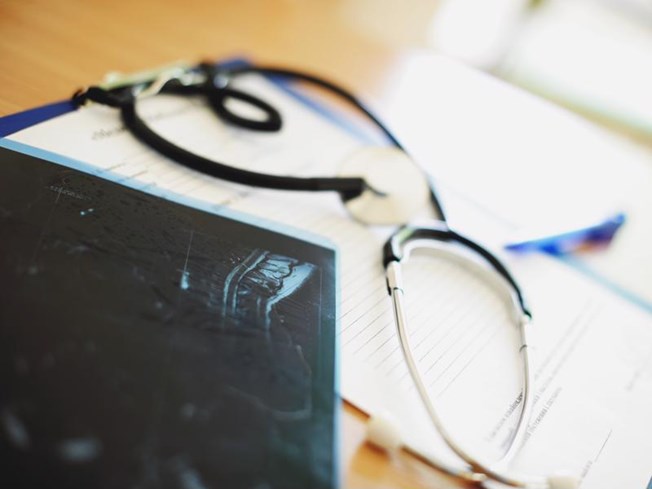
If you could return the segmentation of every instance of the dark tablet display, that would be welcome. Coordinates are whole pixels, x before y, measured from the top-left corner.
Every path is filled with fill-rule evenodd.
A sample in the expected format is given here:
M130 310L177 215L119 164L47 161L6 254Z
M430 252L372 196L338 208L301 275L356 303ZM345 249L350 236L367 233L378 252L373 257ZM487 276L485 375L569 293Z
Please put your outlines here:
M10 488L257 488L331 488L337 485L335 362L336 288L335 252L329 248L165 200L67 167L0 147L0 486Z

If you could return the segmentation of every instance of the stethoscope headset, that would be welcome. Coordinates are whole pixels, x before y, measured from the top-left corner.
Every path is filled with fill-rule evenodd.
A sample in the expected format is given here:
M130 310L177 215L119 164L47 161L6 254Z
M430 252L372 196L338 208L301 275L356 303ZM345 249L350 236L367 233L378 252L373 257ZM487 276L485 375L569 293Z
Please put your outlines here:
M527 333L532 317L519 286L500 260L479 244L449 227L433 183L413 161L395 136L364 104L348 91L320 77L293 70L247 65L229 66L204 63L193 67L176 67L110 86L94 86L75 94L72 101L79 106L93 102L119 109L124 126L141 142L178 163L204 174L235 183L270 189L302 191L337 192L348 211L355 219L365 224L401 225L383 247L383 264L401 346L411 376L432 423L450 449L466 463L466 467L458 468L404 445L396 424L386 417L371 417L368 426L368 440L381 448L392 450L402 447L432 467L450 475L478 485L494 482L513 487L568 489L578 486L578 479L564 474L547 477L521 477L504 472L502 468L516 455L526 431L532 402L532 377L528 350ZM520 352L523 368L523 401L516 425L503 457L490 465L480 462L455 442L446 429L436 411L413 356L407 326L400 264L408 259L411 251L434 242L455 246L438 247L438 251L474 269L510 300L520 335ZM304 82L330 91L364 114L386 137L390 145L362 150L343 163L341 176L302 178L253 172L200 156L169 141L158 134L139 116L136 106L139 100L159 93L186 96L203 96L220 119L234 126L255 131L276 132L282 128L282 117L274 107L259 98L232 86L233 80L249 73L286 80ZM427 226L404 225L429 202L438 220ZM246 117L228 108L230 99L254 106L262 115L261 119ZM458 249L465 249L486 265L464 256Z

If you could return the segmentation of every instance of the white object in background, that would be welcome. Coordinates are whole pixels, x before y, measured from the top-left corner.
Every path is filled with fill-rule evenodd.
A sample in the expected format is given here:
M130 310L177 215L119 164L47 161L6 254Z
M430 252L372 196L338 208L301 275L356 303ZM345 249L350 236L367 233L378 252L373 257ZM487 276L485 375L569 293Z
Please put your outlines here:
M502 59L518 29L530 0L445 0L441 4L432 21L428 40L430 45L442 54L449 56L481 69L490 70Z
M548 0L531 15L511 48L498 72L508 80L587 114L606 119L652 138L652 30L649 23L639 22L603 3L589 0Z

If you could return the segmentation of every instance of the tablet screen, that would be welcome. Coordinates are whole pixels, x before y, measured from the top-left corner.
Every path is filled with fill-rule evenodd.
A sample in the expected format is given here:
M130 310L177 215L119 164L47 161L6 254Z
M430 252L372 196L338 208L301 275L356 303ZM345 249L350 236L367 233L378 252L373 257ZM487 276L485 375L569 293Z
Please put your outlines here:
M227 488L329 488L337 486L335 420L338 403L335 391L336 265L335 250L251 224L169 201L96 176L7 149L0 149L0 392L0 478L6 487Z

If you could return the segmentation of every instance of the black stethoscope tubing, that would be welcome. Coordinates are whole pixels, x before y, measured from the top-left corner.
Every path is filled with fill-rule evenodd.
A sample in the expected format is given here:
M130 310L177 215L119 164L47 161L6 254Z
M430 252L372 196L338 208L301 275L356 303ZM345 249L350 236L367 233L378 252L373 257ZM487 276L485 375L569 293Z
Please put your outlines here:
M138 114L136 107L138 95L126 89L105 90L99 87L92 87L72 98L79 106L88 100L119 108L123 122L133 135L145 144L177 162L192 169L214 177L245 185L281 190L302 191L337 191L344 201L357 197L368 187L364 179L353 177L322 177L302 178L261 173L240 169L193 153L169 141L153 131ZM252 95L225 85L224 81L241 75L252 74L306 82L330 91L361 111L387 138L392 145L405 153L405 149L388 128L354 95L333 83L313 75L293 70L268 67L246 66L231 68L202 64L197 68L205 74L205 81L198 85L184 85L174 78L161 87L160 93L205 96L218 117L236 126L258 131L273 132L281 129L282 121L279 112L266 102ZM249 119L236 114L227 107L228 99L240 100L260 110L265 116L264 120ZM430 198L435 211L442 222L447 220L431 181L430 188Z

